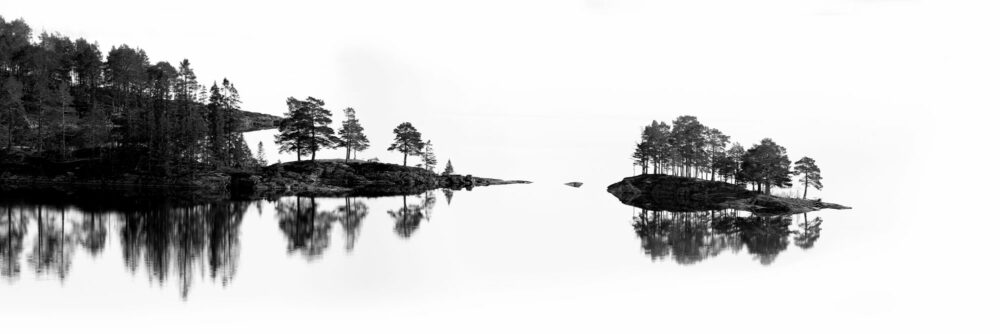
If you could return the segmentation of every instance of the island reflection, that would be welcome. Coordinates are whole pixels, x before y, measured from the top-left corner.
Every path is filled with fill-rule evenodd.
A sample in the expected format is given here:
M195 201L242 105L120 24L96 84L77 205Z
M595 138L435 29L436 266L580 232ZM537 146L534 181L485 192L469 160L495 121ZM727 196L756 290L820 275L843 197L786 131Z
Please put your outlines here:
M232 283L239 269L241 244L240 239L242 221L252 204L259 214L263 213L262 204L266 201L212 201L200 204L152 199L148 201L109 201L117 204L109 206L79 199L30 197L0 201L0 279L11 282L19 280L26 272L38 279L54 279L63 283L70 274L74 261L88 260L79 255L88 255L93 259L105 252L109 242L116 239L121 248L121 257L125 270L133 276L143 272L150 284L163 287L175 281L181 298L187 299L197 281L206 279L224 287ZM344 252L350 254L358 243L363 222L370 216L370 209L364 198L352 197L336 198L287 197L266 200L274 204L276 227L284 237L288 255L311 261L321 258L330 247L332 231L339 225L342 230ZM402 205L399 209L388 211L395 233L405 240L412 237L423 221L429 221L437 198L430 190L423 194L397 197ZM454 194L446 191L449 200Z
M810 219L808 213L797 215L800 219L795 219L790 215L767 216L732 210L723 210L684 212L656 211L641 209L632 218L634 231L640 240L643 252L655 261L669 258L678 264L689 265L717 256L725 252L738 253L745 249L755 260L766 266L772 264L780 253L788 249L790 235L795 245L803 249L811 249L820 236L822 219L818 217ZM793 228L793 220L799 220Z

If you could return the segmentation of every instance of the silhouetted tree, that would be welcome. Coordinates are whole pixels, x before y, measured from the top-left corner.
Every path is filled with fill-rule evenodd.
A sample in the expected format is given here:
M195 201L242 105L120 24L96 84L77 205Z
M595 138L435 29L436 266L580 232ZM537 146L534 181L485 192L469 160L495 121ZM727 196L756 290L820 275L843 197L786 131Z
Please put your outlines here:
M420 156L425 145L421 138L421 134L410 122L403 122L394 129L395 137L394 141L387 150L392 151L394 150L403 153L404 157L404 166L407 166L407 158L409 155Z
M264 146L262 142L260 140L257 147L257 155L256 160L257 158L258 165L262 167L267 166L267 161L264 150Z
M425 144L421 157L423 161L424 167L429 171L433 172L435 167L436 167L437 161L435 153L434 153L432 144L429 139Z
M365 150L369 147L369 140L363 132L364 128L360 124L356 116L356 111L352 108L348 108L344 110L345 115L345 119L342 123L339 133L341 139L346 150L346 159L351 159L351 153Z
M764 138L760 144L756 144L748 150L743 157L741 169L744 180L755 183L759 192L762 185L765 193L770 194L770 190L772 186L783 187L791 187L790 170L790 161L787 156L785 148L777 144L769 138Z
M454 169L450 159L449 159L446 164L444 171L443 170L442 175L450 175L454 173Z
M280 134L276 137L276 141L280 146L280 152L296 152L298 161L301 161L301 154L312 154L311 160L315 160L315 153L324 148L336 148L343 145L341 139L336 136L334 130L329 127L331 112L323 107L325 102L309 96L304 102L289 96L287 103L289 110L279 127Z
M803 195L803 199L805 199L809 187L811 186L819 190L823 189L822 178L819 168L813 159L808 157L804 157L795 162L794 171L794 175L801 176L800 182L803 184L804 188Z

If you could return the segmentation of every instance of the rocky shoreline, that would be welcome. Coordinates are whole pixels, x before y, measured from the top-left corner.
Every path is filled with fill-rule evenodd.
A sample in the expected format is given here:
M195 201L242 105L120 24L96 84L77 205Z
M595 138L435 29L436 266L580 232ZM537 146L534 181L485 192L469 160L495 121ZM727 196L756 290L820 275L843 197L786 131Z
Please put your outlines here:
M370 196L415 194L438 188L461 189L469 189L482 186L531 183L527 181L516 180L512 181L478 177L470 175L440 175L422 168L408 167L392 164L351 160L323 160L282 163L269 166L258 173L233 173L232 178L232 189L242 192L291 195L327 196L350 195Z
M495 185L530 183L518 180L512 181L466 175L440 175L420 168L373 162L338 160L323 160L282 163L269 166L256 171L219 171L203 172L181 177L168 177L130 174L126 173L112 177L86 177L70 171L34 175L14 174L8 171L0 174L0 191L32 189L85 189L89 191L113 191L141 189L173 190L206 194L229 193L238 198L258 198L278 196L384 196L416 194L439 188L459 189Z
M654 174L645 174L626 178L621 181L608 186L607 190L625 204L645 209L659 211L688 212L727 209L733 209L764 214L794 214L826 209L851 209L847 206L815 200L779 197L750 191L741 186L721 182L701 180L692 178Z

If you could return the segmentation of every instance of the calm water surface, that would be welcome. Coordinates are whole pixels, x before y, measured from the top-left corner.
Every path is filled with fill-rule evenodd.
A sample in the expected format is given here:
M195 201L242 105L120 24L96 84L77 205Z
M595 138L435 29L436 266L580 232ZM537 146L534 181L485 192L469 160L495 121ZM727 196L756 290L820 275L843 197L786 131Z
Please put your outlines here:
M405 329L409 326L448 326L493 331L515 330L523 320L553 331L581 316L595 317L597 329L612 330L620 326L646 328L643 324L600 323L601 314L665 318L674 313L706 320L721 315L752 322L773 311L776 318L830 310L864 316L878 313L897 292L882 288L883 276L893 265L864 245L886 245L865 236L880 216L871 210L825 211L789 216L764 217L733 211L675 213L646 211L622 204L599 184L586 184L578 189L552 183L478 188L471 191L433 191L421 195L373 198L325 198L287 197L271 200L174 204L133 205L108 209L81 203L10 199L0 209L1 314L27 320L52 314L69 320L114 319L118 313L129 317L113 326L182 317L210 327L259 329L314 328L312 322L283 322L276 319L311 317L367 330ZM501 314L521 320L481 328ZM182 323L150 329L165 331ZM400 321L379 321L386 314Z

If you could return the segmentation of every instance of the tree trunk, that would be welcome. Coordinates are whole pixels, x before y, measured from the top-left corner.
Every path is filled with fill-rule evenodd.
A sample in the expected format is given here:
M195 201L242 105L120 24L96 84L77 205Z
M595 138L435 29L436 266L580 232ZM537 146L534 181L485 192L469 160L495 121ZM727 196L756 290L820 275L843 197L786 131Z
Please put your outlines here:
M806 195L808 190L809 185L808 181L808 177L806 177L804 185L803 199L806 199Z
M350 159L351 149L349 144L345 147L346 149L346 156L345 160L349 160Z
M402 153L404 154L404 166L403 164L404 168L407 164L407 158L408 154L406 152ZM404 200L405 202L405 198L404 196Z

